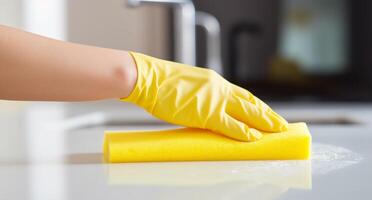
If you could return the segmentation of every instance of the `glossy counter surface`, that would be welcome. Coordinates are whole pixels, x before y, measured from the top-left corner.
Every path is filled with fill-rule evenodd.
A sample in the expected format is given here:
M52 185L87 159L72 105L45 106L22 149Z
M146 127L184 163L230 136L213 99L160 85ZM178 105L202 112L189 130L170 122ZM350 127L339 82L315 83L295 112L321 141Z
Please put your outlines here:
M0 126L4 128L0 135L0 199L103 199L288 199L369 199L372 194L370 180L372 180L372 128L369 124L347 125L309 125L313 139L313 152L311 161L248 161L151 163L107 164L102 163L101 148L104 130L155 129L163 129L171 127L159 124L153 125L95 126L79 127L73 125L81 123L74 121L66 121L58 106L53 105L44 109L36 108L30 109L19 118L19 116L2 116Z

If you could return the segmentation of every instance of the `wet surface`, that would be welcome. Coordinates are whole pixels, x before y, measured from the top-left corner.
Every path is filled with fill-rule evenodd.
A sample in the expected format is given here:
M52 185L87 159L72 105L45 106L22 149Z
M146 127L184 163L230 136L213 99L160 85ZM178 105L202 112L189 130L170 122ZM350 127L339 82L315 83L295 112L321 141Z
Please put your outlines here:
M57 110L49 109L47 113L40 111L25 116L19 122L11 121L2 127L10 127L1 133L0 170L0 199L62 199L163 199L248 199L303 199L368 199L372 194L370 183L372 179L372 127L361 125L346 126L342 125L309 125L313 140L311 161L247 161L148 163L106 164L102 162L101 148L104 130L163 129L171 127L165 126L143 126L139 125L107 126L86 126L82 128L63 128L53 121L47 123L50 119L60 120L64 115ZM73 127L76 121L70 122L69 127Z

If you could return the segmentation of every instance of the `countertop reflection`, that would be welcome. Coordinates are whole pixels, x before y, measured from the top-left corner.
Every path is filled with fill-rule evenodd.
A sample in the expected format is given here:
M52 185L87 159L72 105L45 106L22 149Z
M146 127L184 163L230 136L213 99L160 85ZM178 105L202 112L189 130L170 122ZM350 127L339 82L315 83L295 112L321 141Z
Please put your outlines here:
M292 188L311 190L311 161L238 161L236 162L205 162L165 163L127 164L111 164L106 166L109 185L114 186L160 187L166 188L171 191L173 189L183 190L183 195L176 199L192 199L195 195L199 195L206 199L233 199L240 196L248 196L253 199L272 199ZM174 198L174 194L169 193L169 199Z

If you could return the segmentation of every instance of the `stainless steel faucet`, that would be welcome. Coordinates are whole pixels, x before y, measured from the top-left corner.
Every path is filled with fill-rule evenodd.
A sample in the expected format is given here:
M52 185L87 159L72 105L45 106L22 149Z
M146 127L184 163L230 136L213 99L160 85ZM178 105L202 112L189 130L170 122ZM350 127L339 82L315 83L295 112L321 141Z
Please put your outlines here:
M207 35L206 40L207 50L206 65L220 74L223 75L222 61L221 56L221 48L220 25L218 21L214 16L210 14L205 12L197 11L196 14L196 25L200 26L201 27L205 30Z
M207 66L221 74L222 74L222 66L220 48L220 25L215 17L205 12L196 12L193 2L190 0L127 0L128 5L133 6L138 6L142 4L164 4L173 6L175 10L174 15L175 59L175 61L191 65L196 65L196 34L195 29L196 25L202 26L206 30L207 38Z
M175 57L176 61L181 62L186 64L195 65L196 56L195 47L195 9L193 4L191 0L128 0L127 3L131 6L138 6L142 4L165 4L174 6L175 10L176 8L174 24L175 30Z

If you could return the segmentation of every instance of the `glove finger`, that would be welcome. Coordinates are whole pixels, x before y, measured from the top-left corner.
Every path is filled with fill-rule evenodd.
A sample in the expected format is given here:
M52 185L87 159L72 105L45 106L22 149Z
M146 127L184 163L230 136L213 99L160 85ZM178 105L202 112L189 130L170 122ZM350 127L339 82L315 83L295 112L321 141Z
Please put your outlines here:
M264 110L266 110L270 109L270 107L247 90L236 85L233 85L232 83L232 90L233 96L238 97L239 97L260 107Z
M246 124L251 127L267 132L278 132L282 131L287 130L288 123L281 117L269 108L264 108L248 101L239 97L235 97L234 100L230 100L226 108L226 112L233 117L238 120Z
M284 126L282 126L280 131L284 131L288 130L288 123L285 119L270 108L267 112L269 112L277 118L279 122L280 121L283 125Z
M250 128L245 124L235 119L227 114L225 114L222 118L222 122L210 129L214 131L222 134L226 136L237 140L244 141L255 141L261 138L262 134L258 131L252 128Z
M271 119L275 122L279 122L275 124L277 124L280 126L277 128L273 127L275 128L271 131L286 131L288 128L288 122L281 116L274 111L265 103L258 98L256 97L254 97L255 101L255 105L261 109L262 110L263 110L270 115ZM281 125L281 126L279 125L280 123Z

